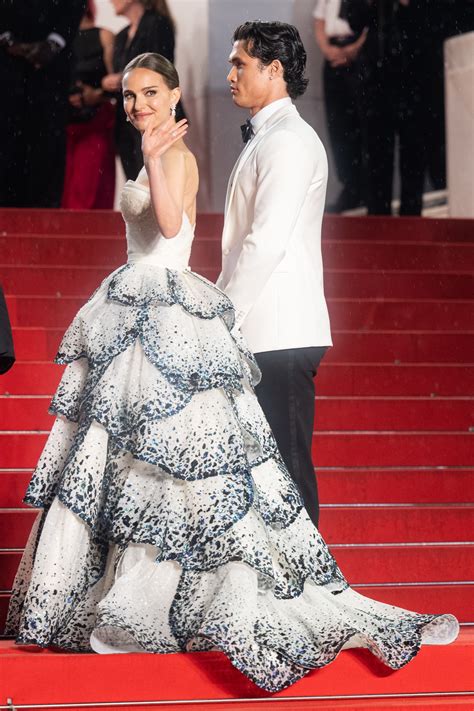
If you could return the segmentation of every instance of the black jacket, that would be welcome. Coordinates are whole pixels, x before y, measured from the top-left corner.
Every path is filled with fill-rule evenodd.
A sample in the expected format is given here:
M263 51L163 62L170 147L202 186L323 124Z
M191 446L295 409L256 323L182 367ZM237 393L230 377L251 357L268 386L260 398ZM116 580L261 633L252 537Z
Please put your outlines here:
M115 72L122 72L128 62L140 54L147 52L154 52L162 55L173 62L175 45L174 31L169 19L153 11L146 11L142 17L136 32L131 42L127 46L128 32L128 26L118 33L115 40L114 55L113 63Z
M0 35L9 31L18 42L34 42L46 40L51 33L56 33L62 37L66 43L65 47L45 68L49 75L54 74L60 76L69 75L72 43L77 32L80 21L85 11L86 0L0 0ZM11 77L11 72L17 73L26 67L26 61L18 58L13 58L0 48L0 76Z

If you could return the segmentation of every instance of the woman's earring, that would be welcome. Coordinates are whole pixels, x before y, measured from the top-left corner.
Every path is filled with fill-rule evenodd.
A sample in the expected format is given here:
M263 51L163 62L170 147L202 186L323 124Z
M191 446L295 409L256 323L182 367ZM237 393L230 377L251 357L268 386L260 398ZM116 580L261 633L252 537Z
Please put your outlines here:
M128 122L130 122L130 119L127 115L126 120Z
M170 109L170 114L173 118L176 117L176 107L174 104Z

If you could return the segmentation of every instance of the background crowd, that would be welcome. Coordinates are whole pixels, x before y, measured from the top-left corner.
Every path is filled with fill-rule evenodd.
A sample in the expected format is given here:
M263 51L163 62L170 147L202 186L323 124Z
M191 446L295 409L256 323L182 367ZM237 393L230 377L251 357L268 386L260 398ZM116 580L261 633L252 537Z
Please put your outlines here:
M395 152L397 146L400 178L400 215L421 215L422 199L426 176L434 190L443 189L446 185L443 42L448 38L474 29L474 3L468 0L318 0L314 11L316 40L325 58L323 80L328 132L337 173L342 189L336 202L329 209L337 213L367 204L369 214L391 214Z
M140 137L126 121L120 97L122 71L130 60L144 51L157 52L174 61L174 24L166 0L111 0L116 14L126 17L129 24L116 35L95 25L95 6L93 0L71 0L65 5L52 0L17 0L2 10L0 30L0 81L4 97L8 97L0 114L0 205L4 207L60 207L80 209L113 208L115 177L115 152L119 155L127 178L136 178L141 166Z
M53 0L17 0L13 3L3 3L0 16L0 81L4 98L0 121L0 207L61 207L77 209L111 208L114 202L115 154L119 155L126 178L135 179L142 165L139 134L126 122L120 98L121 74L128 61L144 51L158 52L174 62L175 25L166 0L110 0L116 14L125 18L129 24L116 35L96 25L94 0L70 0L66 6ZM327 208L335 213L367 205L369 214L390 214L394 189L394 166L397 162L400 179L400 214L420 215L425 185L437 190L446 187L443 43L448 37L474 29L474 0L317 0L314 10L315 39L324 57L323 84L329 144L341 189L338 199Z

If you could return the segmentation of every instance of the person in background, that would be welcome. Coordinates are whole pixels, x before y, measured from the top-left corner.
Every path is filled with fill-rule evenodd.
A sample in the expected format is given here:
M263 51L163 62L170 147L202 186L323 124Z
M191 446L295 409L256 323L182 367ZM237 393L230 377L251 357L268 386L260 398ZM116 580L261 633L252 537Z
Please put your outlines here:
M117 97L116 132L116 143L125 175L129 179L135 179L143 166L140 135L128 123L120 96L123 69L135 57L146 52L158 53L173 63L175 44L175 25L169 9L166 0L111 0L116 13L129 19L129 24L116 35L113 59L113 72L102 79L102 88L108 92L115 93ZM178 107L177 116L178 120L183 116Z
M60 3L55 0L17 0L2 4L0 31L0 83L2 87L2 103L0 115L0 205L6 207L30 207L53 208L60 206L63 188L66 148L66 134L72 43L85 9L85 0L72 0Z
M393 184L396 139L398 135L399 166L401 187L400 204L400 215L421 215L426 157L423 134L426 122L424 103L424 65L427 60L425 23L428 10L422 3L409 0L365 0L366 5L368 34L361 53L364 76L363 97L367 134L367 165L368 179L367 202L369 214L390 215L392 210Z
M361 77L359 55L367 34L364 28L356 30L347 21L347 10L348 0L318 0L313 14L315 38L320 49L325 58L323 74L324 97L329 138L338 178L342 185L342 190L334 205L327 206L326 210L332 212L340 212L360 206L364 201L364 188L362 110L360 99Z
M93 0L88 0L86 10L73 45L73 82L69 99L69 123L67 129L67 148L66 171L62 207L72 209L113 209L115 181L115 149L113 137L113 130L115 118L115 108L101 87L102 78L112 72L112 64L114 37L112 32L95 26L96 9Z

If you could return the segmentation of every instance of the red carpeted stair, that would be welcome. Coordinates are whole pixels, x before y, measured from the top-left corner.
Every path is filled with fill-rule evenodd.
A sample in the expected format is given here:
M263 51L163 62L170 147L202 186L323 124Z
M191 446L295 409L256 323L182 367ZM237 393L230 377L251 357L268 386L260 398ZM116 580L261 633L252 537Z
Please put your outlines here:
M364 594L423 612L452 611L464 623L474 623L472 603L474 588L474 482L474 252L473 223L465 220L439 220L327 217L324 226L325 281L334 334L334 348L328 353L318 375L314 446L322 502L321 529L349 580ZM0 273L13 325L18 361L10 373L0 378L0 617L3 621L16 568L35 514L21 504L22 495L52 422L46 408L62 371L51 363L65 326L103 277L126 258L122 221L118 214L0 210ZM221 654L104 657L19 650L8 640L0 644L0 662L6 673L0 677L0 710L8 695L17 704L89 704L108 703L110 708L157 708L152 702L166 702L165 709L183 708L177 703L199 698L198 709L214 708L204 700L218 701L219 708L266 709L265 696L238 674ZM448 648L424 649L411 666L392 674L363 652L346 652L329 668L313 673L280 696L276 709L337 709L472 708L474 633L466 626L458 642ZM193 269L213 279L218 273L222 216L201 215L192 260ZM246 702L225 703L239 697Z

